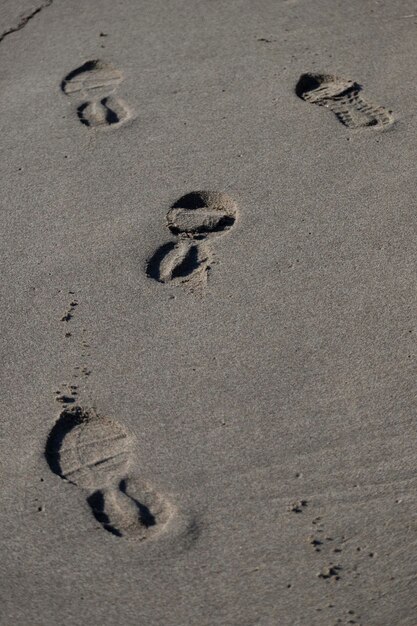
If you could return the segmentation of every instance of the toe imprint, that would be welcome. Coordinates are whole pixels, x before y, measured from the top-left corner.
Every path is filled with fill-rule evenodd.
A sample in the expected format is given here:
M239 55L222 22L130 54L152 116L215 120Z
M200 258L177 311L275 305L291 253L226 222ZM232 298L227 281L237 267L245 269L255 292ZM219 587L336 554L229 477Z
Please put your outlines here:
M356 82L332 75L307 73L300 77L295 90L297 95L302 99L308 102L329 108L345 126L352 129L370 127L382 129L387 127L393 123L391 112L380 106L375 105L365 99L362 95L362 86Z

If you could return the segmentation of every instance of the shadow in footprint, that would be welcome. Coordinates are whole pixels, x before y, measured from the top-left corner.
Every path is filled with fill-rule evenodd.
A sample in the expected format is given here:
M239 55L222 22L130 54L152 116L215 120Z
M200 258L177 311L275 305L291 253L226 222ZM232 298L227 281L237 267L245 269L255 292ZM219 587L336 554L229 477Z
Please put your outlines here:
M106 97L101 100L101 103L105 110L105 119L108 125L110 125L118 123L121 121L116 111L111 108L109 103L109 99L110 98Z
M171 208L182 208L190 210L194 210L206 207L206 202L203 195L206 192L191 192L184 195L180 198L173 204Z
M172 205L170 210L167 215L168 227L174 236L186 236L198 240L207 238L224 232L230 229L236 221L236 204L224 193L220 192L202 191L191 192L181 197Z
M128 117L128 113L121 100L111 97L105 97L98 101L86 102L83 103L77 107L77 115L81 123L90 128L97 127L107 127L123 123Z
M202 244L197 244L192 239L182 238L175 244L172 242L165 244L158 249L147 264L147 275L158 281L164 283L172 282L173 284L184 283L196 284L204 280L206 274L209 269L207 248Z
M156 517L149 507L132 495L127 492L127 479L122 479L117 487L97 490L86 499L96 520L109 532L118 537L130 536L144 539L149 535L148 531L157 525Z
M119 487L120 491L123 493L133 501L137 507L139 512L139 517L142 525L148 528L156 525L156 519L148 507L140 502L138 500L127 494L127 482L125 478L120 482Z
M124 497L129 499L130 503L134 505L135 509L132 508L133 515L127 524L125 529L117 527L117 522L113 521L111 513L107 509L108 504L106 501L106 492L101 490L97 490L86 499L96 520L109 532L118 537L123 537L128 530L136 525L138 525L146 529L150 528L156 525L156 518L147 506L125 492L127 486L125 478L119 482L118 489L123 496L117 498L123 510ZM114 493L113 489L109 497L114 499Z
M161 265L166 256L173 251L176 246L175 242L169 242L159 247L152 256L147 265L147 272L148 276L160 282L164 282L161 278L161 273L160 271Z
M61 456L60 451L63 445L63 442L66 437L74 428L82 423L85 418L85 414L79 406L62 411L58 420L53 427L48 436L44 456L52 472L63 478L65 478L61 465Z
M112 525L108 516L105 511L105 502L104 495L102 491L98 490L92 494L87 498L87 502L89 505L95 518L106 530L110 532L114 535L118 537L122 537L122 533L116 528Z
M338 97L346 95L349 93L359 93L364 88L358 82L351 82L343 89L339 90L335 87L334 89L335 93L331 93L329 88L326 89L325 80L324 76L307 73L301 76L295 88L296 95L303 100L308 100L308 94L311 92L317 92L317 90L321 90L321 97L331 97L337 95ZM332 82L332 77L329 77L327 84L331 85L334 80Z
M95 71L99 62L98 60L91 60L84 63L84 64L68 73L61 82L61 89L65 94L67 90L67 84L72 82L74 78L87 72L91 72Z
M189 249L185 255L180 263L173 268L171 276L172 276L172 279L179 278L183 278L185 279L198 269L200 263L197 246L189 246Z

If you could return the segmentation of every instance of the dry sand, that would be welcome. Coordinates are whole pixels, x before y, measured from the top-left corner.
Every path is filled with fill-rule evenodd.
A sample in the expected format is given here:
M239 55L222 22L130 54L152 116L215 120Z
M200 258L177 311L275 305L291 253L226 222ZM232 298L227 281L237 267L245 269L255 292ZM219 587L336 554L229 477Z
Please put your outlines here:
M416 422L417 400L416 8L414 1L270 0L125 0L20 2L1 2L1 43L2 318L1 509L1 625L263 626L355 624L385 626L416 625ZM218 193L186 196L203 189Z

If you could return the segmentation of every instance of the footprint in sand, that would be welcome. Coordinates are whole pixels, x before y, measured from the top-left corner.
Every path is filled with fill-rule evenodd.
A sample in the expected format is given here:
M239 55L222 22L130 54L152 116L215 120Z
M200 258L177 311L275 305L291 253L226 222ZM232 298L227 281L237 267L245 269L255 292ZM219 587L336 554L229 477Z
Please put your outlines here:
M237 205L226 193L211 191L198 191L186 194L173 204L167 215L167 225L172 234L177 238L177 242L169 242L159 247L147 264L147 275L162 283L181 284L187 284L191 287L201 286L207 282L207 277L210 266L211 255L207 240L225 233L233 226L237 217Z
M61 83L61 88L64 93L70 96L77 95L82 101L77 108L77 115L82 124L90 128L106 129L119 127L131 117L128 107L121 98L111 95L123 79L122 73L111 65L100 60L92 60L85 63L68 74Z
M88 491L87 501L95 517L107 531L118 537L124 537L139 540L152 538L159 534L167 525L174 513L173 507L147 486L137 480L126 475L133 446L133 440L118 423L98 415L92 410L86 411L77 406L62 411L47 440L45 456L51 470L62 478Z
M307 73L301 76L296 86L295 93L302 99L308 102L329 108L346 127L353 129L368 127L383 129L393 124L392 112L381 106L377 106L365 99L362 95L362 86L356 82L329 74Z

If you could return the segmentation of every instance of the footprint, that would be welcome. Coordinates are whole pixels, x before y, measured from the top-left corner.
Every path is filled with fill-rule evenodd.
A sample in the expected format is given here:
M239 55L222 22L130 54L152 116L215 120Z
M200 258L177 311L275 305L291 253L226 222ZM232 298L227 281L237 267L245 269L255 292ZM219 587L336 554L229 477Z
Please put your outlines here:
M147 264L147 276L164 283L179 284L187 284L192 287L202 286L206 283L211 261L210 249L206 241L227 232L234 224L237 218L237 205L226 193L209 191L200 191L187 194L174 203L167 215L167 225L172 234L178 239L177 243L171 242L165 244L158 248Z
M114 128L121 125L131 117L130 111L123 100L112 95L123 79L122 73L110 64L100 60L88 61L78 68L69 73L61 82L61 88L64 93L70 96L77 95L82 101L77 108L77 114L80 121L89 128Z
M301 76L296 86L295 93L302 99L308 102L329 108L344 125L351 129L370 127L381 129L388 127L393 123L392 112L383 107L374 105L361 96L362 86L356 82L332 75L311 73L306 73Z
M87 501L95 517L103 527L117 537L124 537L142 540L150 538L158 534L165 528L173 513L173 507L148 487L125 475L129 466L134 441L119 424L110 419L99 416L93 411L85 411L79 405L62 411L48 438L45 451L45 456L51 470L62 478L86 490L89 494Z

